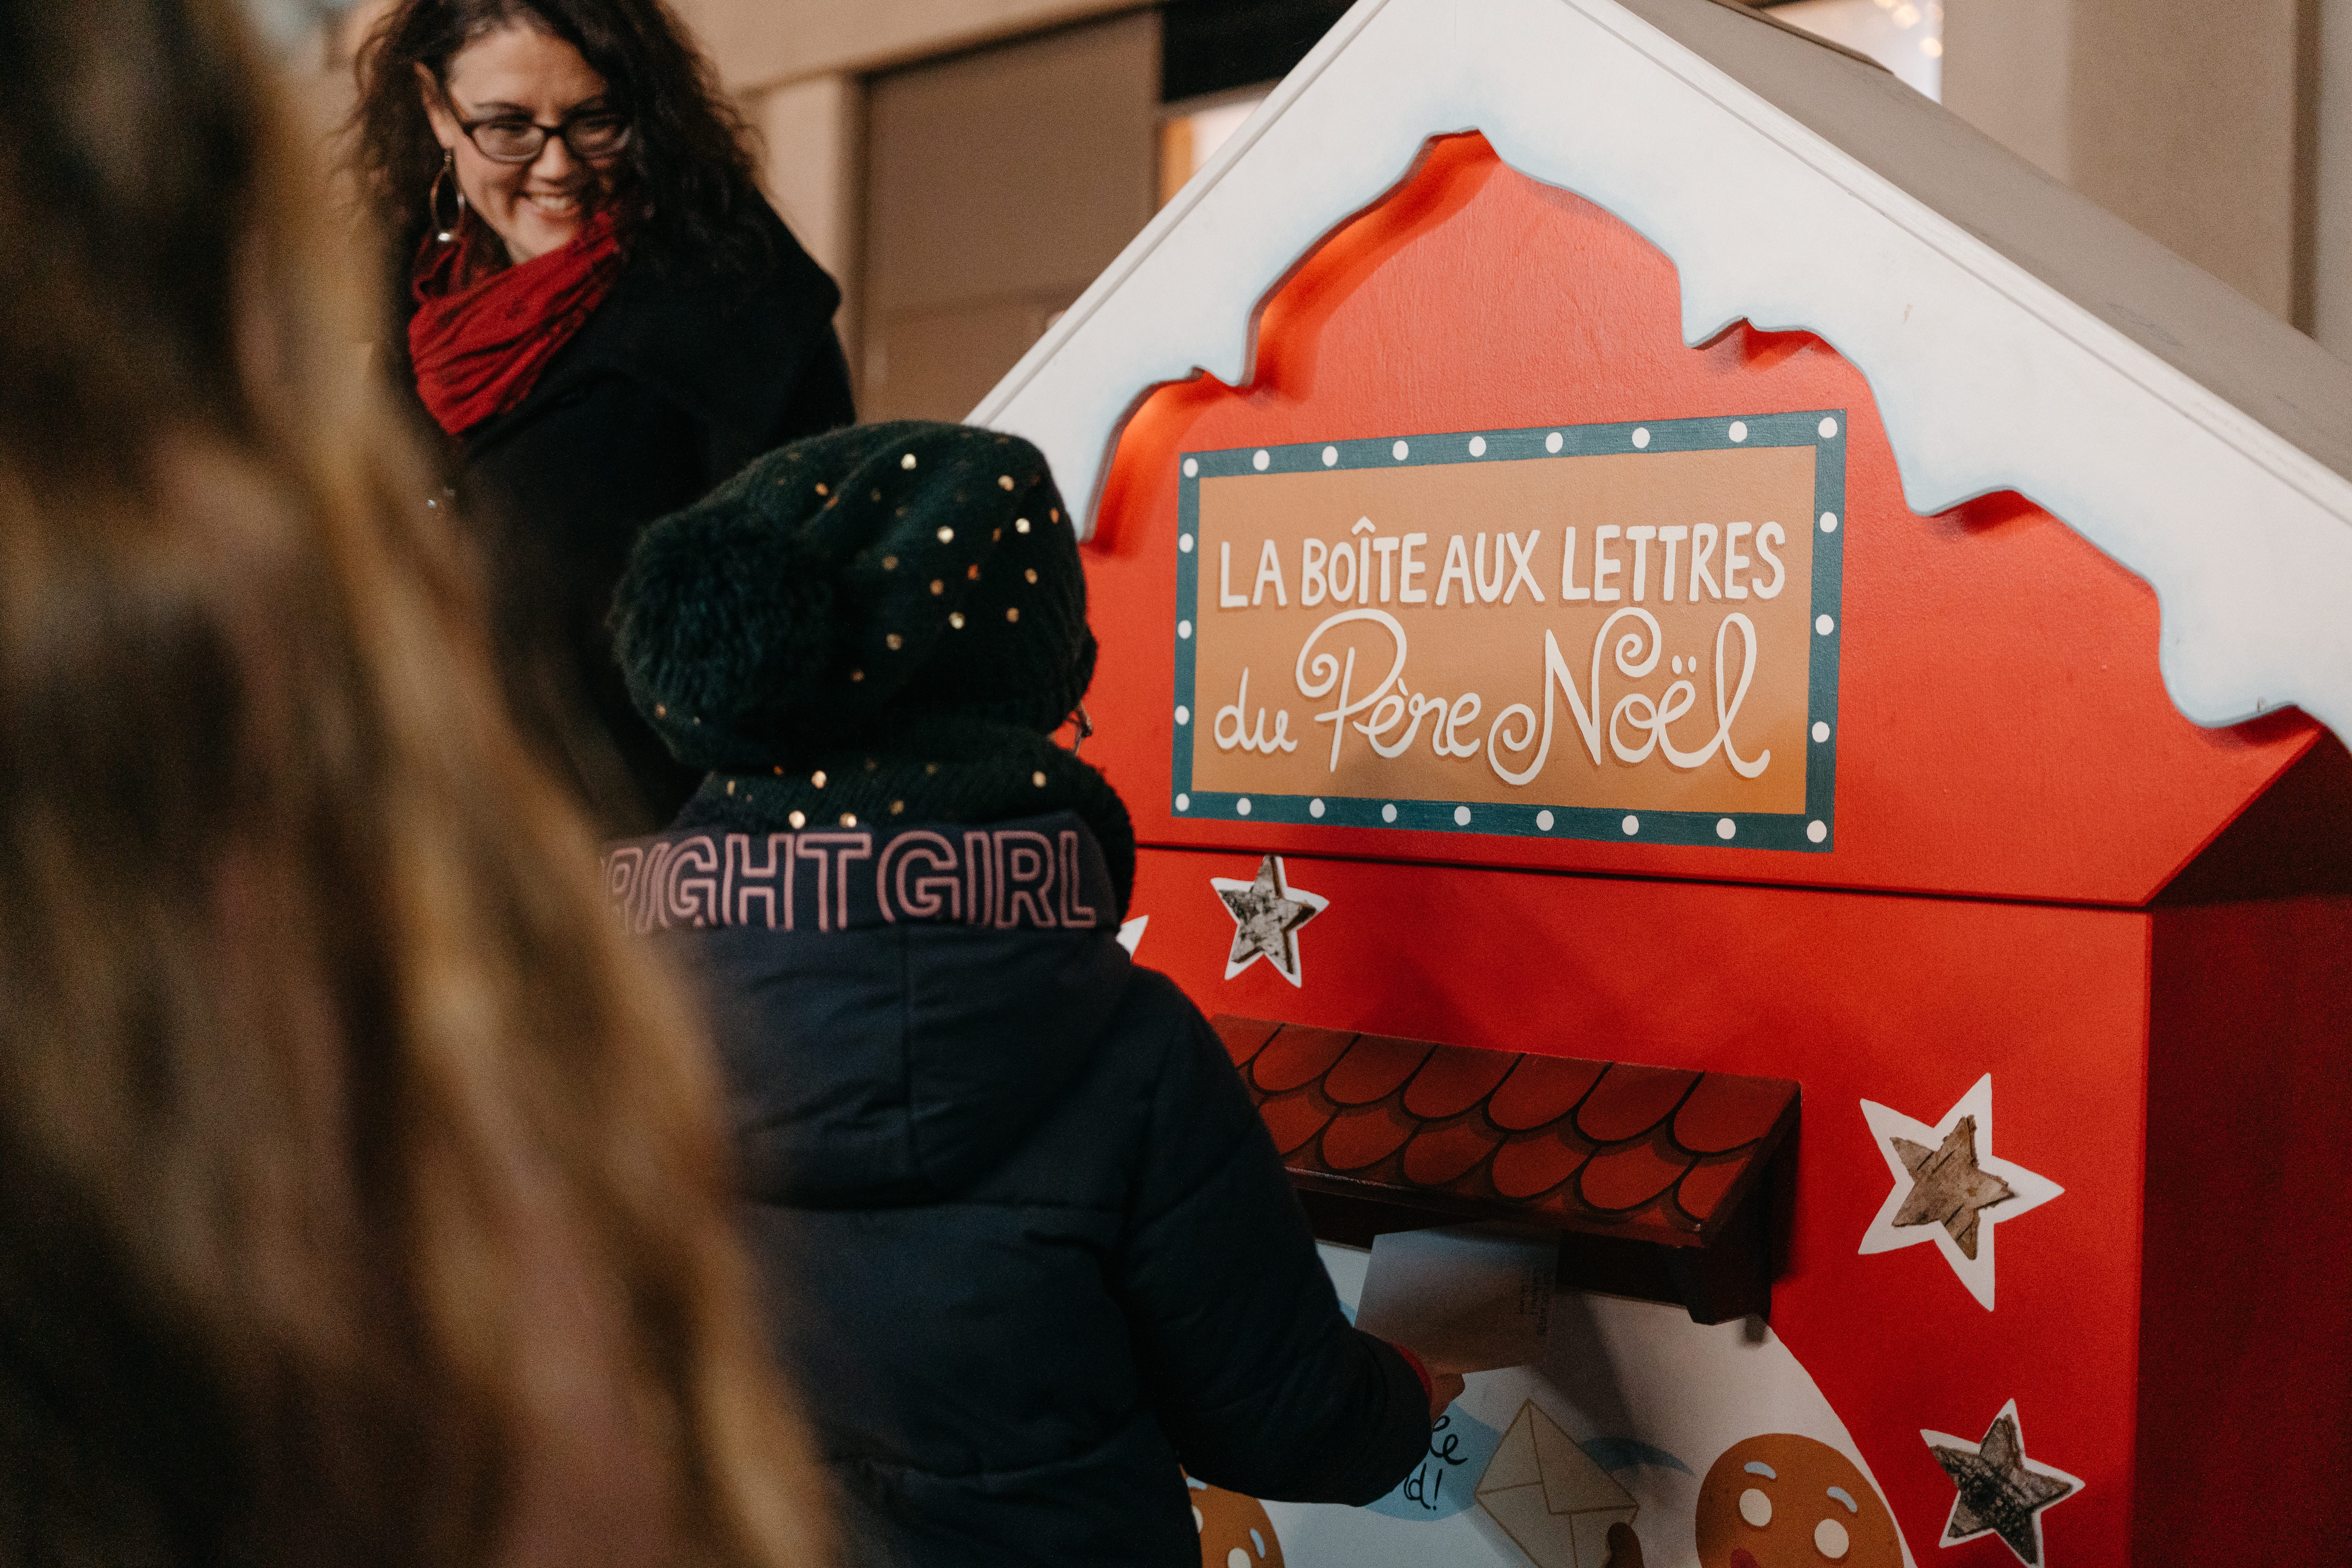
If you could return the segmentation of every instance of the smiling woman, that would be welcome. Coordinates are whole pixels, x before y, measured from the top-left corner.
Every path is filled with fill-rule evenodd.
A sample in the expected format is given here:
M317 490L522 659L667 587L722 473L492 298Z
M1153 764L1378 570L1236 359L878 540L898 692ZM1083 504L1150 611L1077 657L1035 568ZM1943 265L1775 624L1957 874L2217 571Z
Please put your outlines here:
M846 371L830 321L840 294L780 222L756 186L740 122L661 0L402 0L361 50L352 162L383 237L400 309L385 357L446 440L448 491L481 542L511 706L610 833L628 833L666 823L699 780L668 757L628 704L605 630L612 591L638 529L697 499L761 451L853 418Z
M471 204L514 264L528 262L562 247L609 203L617 158L626 150L629 119L614 105L612 89L569 43L530 26L510 25L484 36L449 62L446 83L418 65L419 98L457 185L457 201Z

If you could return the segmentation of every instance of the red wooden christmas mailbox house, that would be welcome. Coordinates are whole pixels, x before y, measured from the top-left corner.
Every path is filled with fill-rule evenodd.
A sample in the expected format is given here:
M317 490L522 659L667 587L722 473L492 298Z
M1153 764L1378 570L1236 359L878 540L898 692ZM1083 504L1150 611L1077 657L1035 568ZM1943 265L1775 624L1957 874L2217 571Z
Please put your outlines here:
M1928 1562L2317 1561L2350 1506L2352 1237L2344 1055L2352 1026L2352 764L2336 737L2352 715L2352 371L1864 64L1708 0L1366 0L975 416L1038 440L1089 512L1098 760L1137 817L1140 952L1211 1012L1330 1237L1506 1212L1562 1231L1564 1283L1661 1300L1783 1347L1828 1410L1804 1439L1843 1468L1817 1540L1768 1523L1795 1450L1749 1447L1796 1427L1781 1384L1723 1387L1712 1354L1617 1349L1616 1393L1548 1384L1488 1469L1565 1430L1622 1495L1652 1563ZM1284 1531L1297 1561L1419 1560L1433 1548L1331 1528ZM1701 1406L1717 1448L1611 1464ZM1582 1562L1510 1526L1446 1551Z

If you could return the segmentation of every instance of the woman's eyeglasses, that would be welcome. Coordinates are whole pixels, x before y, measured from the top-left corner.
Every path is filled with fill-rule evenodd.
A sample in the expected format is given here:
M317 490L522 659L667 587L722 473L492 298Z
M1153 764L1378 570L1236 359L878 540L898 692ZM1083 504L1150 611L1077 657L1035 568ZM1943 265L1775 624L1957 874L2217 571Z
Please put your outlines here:
M587 163L602 162L619 154L629 142L632 128L628 116L608 110L599 110L567 117L552 127L521 118L503 117L460 122L460 127L485 157L500 163L527 164L540 158L551 135L562 139L573 157Z

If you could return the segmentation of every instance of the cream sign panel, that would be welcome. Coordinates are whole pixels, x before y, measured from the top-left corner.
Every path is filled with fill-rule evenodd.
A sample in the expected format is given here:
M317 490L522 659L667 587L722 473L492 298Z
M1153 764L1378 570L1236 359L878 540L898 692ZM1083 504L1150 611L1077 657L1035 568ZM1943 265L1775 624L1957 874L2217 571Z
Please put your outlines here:
M1186 454L1181 461L1172 805L1182 816L1824 851L1832 846L1843 464L1843 412L1817 410L1706 419L1408 437Z

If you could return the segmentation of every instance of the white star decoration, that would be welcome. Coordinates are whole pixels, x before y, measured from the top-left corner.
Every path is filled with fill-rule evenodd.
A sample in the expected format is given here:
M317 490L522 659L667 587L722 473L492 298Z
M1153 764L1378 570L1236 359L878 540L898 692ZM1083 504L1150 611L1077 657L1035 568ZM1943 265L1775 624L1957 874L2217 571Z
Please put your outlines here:
M1280 857L1265 856L1254 880L1212 878L1212 885L1234 921L1235 931L1223 978L1231 980L1262 956L1296 988L1304 984L1296 932L1328 906L1326 898L1287 886Z
M1893 1187L1863 1237L1858 1252L1866 1256L1933 1241L1959 1279L1987 1311L1995 1309L1995 1239L1997 1227L2058 1196L2064 1189L2042 1175L1994 1156L1991 1077L1988 1073L1932 1128L1868 1100L1859 1103L1893 1178ZM1970 1121L1972 1136L1960 1127Z
M2041 1568L2045 1559L2042 1510L2083 1490L2083 1479L2027 1457L2016 1400L2011 1398L1979 1441L1923 1428L1920 1435L1956 1487L1956 1497L1940 1542L1946 1549L1988 1534L1997 1534L2026 1568Z

